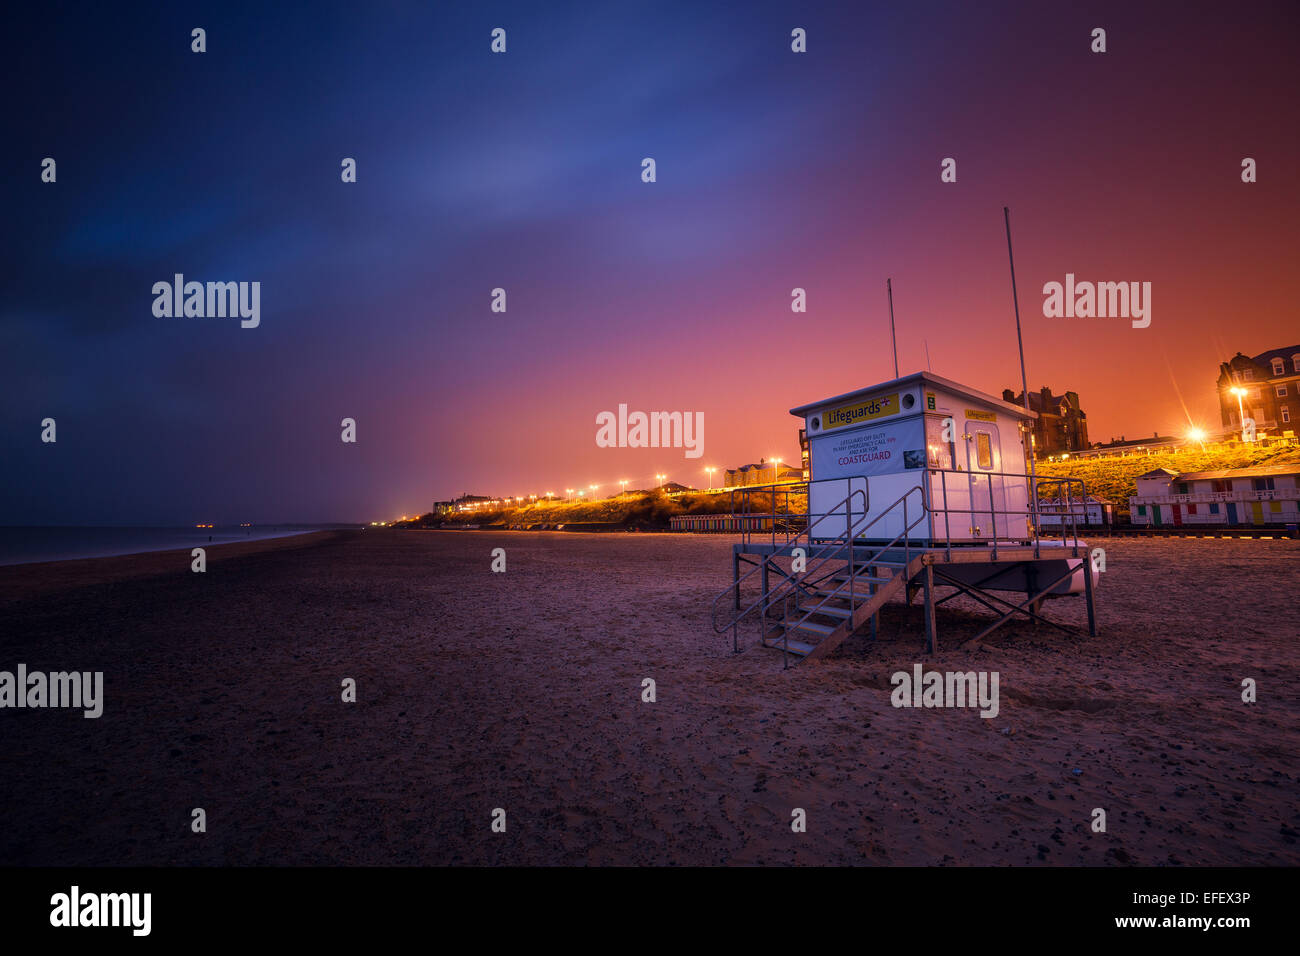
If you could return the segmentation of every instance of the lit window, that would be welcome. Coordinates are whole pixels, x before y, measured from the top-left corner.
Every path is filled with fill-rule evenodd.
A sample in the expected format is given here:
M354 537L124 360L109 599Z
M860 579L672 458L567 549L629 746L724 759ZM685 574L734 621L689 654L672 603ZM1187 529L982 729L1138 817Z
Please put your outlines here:
M977 464L980 469L985 470L992 470L993 466L991 444L991 438L989 434L985 432L976 432L977 452Z

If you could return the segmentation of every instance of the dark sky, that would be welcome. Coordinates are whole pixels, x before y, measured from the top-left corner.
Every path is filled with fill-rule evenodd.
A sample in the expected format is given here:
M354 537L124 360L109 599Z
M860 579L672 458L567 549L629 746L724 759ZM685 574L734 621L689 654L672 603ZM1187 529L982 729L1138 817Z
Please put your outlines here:
M893 276L902 371L933 370L995 394L1019 382L1001 206L1011 206L1030 387L1080 392L1094 441L1218 424L1214 386L1219 361L1300 342L1296 4L987 4L927 4L430 4L169 4L133 12L108 5L24 5L6 14L3 275L0 281L0 524L144 524L374 520L420 511L455 493L526 494L622 479L648 486L657 472L702 485L703 469L798 453L791 406L892 378L884 279ZM1083 280L1152 282L1152 326L1135 330L1126 319L1045 319L1042 286L1070 271ZM261 326L242 330L237 319L154 317L152 285L179 272L196 281L261 281ZM597 448L595 415L618 408L704 412L705 451ZM342 157L357 158L358 183L339 182ZM792 288L807 289L808 314L790 313ZM491 29L507 29L508 53L489 52ZM1242 157L1258 160L1259 182L1241 183ZM358 443L340 442L341 418L357 419ZM1108 53L1090 53L1091 29L1106 28ZM808 30L808 53L790 52L792 28ZM190 53L192 27L206 28L208 52ZM942 158L957 159L957 183L940 183ZM57 419L58 443L40 442L44 417ZM494 287L507 289L507 313L489 311ZM57 160L57 183L39 181L44 157ZM657 160L657 183L640 182L645 156Z

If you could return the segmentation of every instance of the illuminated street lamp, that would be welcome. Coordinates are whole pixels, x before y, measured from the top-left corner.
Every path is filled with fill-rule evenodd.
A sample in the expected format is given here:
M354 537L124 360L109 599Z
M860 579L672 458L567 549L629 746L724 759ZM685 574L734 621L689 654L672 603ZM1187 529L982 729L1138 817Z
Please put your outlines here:
M1234 386L1229 389L1230 393L1237 397L1239 406L1239 417L1241 424L1243 442L1253 440L1253 437L1248 437L1245 421L1243 399L1248 393L1245 388L1238 386Z
M599 485L593 483L588 486L592 493L594 499L595 493Z
M566 500L571 500L572 495L575 489L572 488L566 488Z
M656 474L656 479L659 483L660 490L663 486L663 485L666 480L667 476L664 474Z
M779 466L782 462L782 458L773 458L773 469L774 473L773 478L773 483L777 483L779 476L778 474L779 470Z
M621 487L621 495L626 493L626 487L629 481L625 480L620 480L619 483Z
M708 490L712 490L713 484L713 475L717 469L716 467L705 467L704 470L709 475L708 484Z

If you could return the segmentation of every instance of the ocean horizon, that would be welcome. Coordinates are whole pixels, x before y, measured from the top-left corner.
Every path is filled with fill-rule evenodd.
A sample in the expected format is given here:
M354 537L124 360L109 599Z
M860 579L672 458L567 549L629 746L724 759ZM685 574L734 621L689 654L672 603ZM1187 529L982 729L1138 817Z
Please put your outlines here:
M0 526L0 566L127 555L283 537L317 531L361 527L357 524L302 524L197 527L95 526Z

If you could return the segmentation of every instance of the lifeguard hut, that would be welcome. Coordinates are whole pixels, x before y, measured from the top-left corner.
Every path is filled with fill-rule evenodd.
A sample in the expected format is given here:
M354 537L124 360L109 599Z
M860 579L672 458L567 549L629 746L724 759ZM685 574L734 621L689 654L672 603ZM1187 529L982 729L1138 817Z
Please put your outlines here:
M720 632L730 626L738 650L738 625L750 617L758 622L763 644L809 660L824 656L857 630L869 627L874 638L880 607L897 594L911 602L918 591L924 595L926 649L937 649L936 607L961 592L1001 615L977 637L1019 616L1071 630L1040 615L1045 598L1078 594L1086 599L1090 633L1096 634L1092 564L1072 522L1071 502L1087 500L1079 479L1035 479L1026 443L1034 413L931 372L918 373L793 408L790 413L803 419L809 446L810 472L803 511L776 507L779 494L789 501L788 485L746 489L733 508L748 531L733 550L733 585L714 603L714 625ZM1065 502L1055 538L1042 538L1039 501ZM719 617L727 595L732 597L730 618ZM941 599L935 590L942 585L956 590ZM744 591L757 592L747 604L741 597Z

